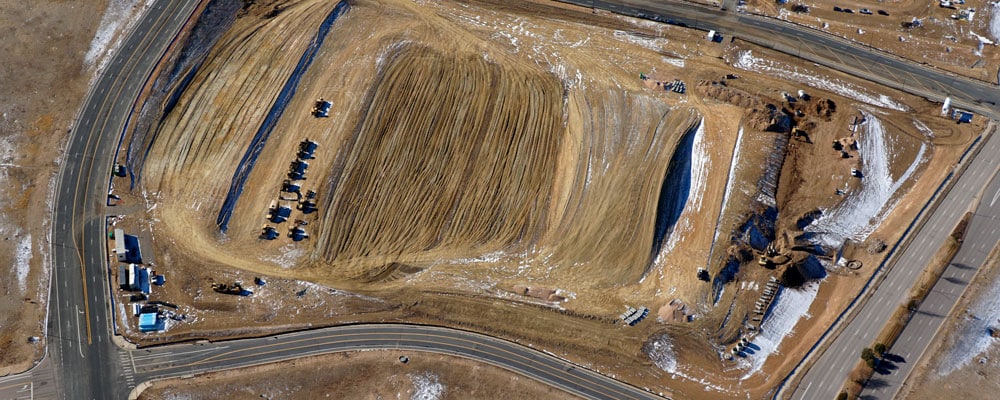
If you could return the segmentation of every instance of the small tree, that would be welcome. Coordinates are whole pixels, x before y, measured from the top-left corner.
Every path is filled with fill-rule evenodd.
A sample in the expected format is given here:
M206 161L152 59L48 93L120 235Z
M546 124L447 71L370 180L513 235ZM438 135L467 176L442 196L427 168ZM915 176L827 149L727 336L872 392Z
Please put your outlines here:
M848 394L846 391L842 391L837 395L836 400L847 400L849 395Z
M862 350L861 355L861 359L867 362L875 359L875 355L872 349L873 348L866 347Z
M873 349L875 354L880 358L884 357L887 350L887 348L885 344L880 342L874 345Z
M873 358L866 359L865 362L868 367L873 369L877 366L877 362L878 360L876 358L872 357Z

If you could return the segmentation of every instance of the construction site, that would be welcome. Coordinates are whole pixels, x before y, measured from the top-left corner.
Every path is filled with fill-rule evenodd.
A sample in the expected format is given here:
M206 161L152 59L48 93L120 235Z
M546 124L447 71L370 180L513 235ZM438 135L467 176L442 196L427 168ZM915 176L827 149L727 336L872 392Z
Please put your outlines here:
M459 327L527 344L651 391L680 398L765 398L856 295L957 161L987 126L986 118L943 109L941 104L882 87L725 36L553 2L355 0L248 1L211 0L153 76L120 143L109 201L109 231L132 232L147 246L161 280L146 298L135 297L130 279L144 269L123 266L111 272L122 284L115 296L120 334L139 345L240 337L354 322L413 322ZM141 328L138 316L158 301L173 306L158 313L156 329Z

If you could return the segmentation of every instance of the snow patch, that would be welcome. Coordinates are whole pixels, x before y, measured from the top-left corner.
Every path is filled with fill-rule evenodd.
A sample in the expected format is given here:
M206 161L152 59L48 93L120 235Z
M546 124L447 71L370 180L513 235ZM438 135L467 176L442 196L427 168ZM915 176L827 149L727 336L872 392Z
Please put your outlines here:
M98 29L84 57L85 67L89 68L96 65L98 74L110 59L111 54L121 43L125 37L124 33L133 25L151 4L154 0L111 0L108 5L103 15Z
M651 341L647 346L647 355L657 367L666 372L673 374L677 373L677 365L676 354L673 348L672 342L667 334L662 334Z
M938 369L938 375L945 376L963 367L979 355L984 353L1000 341L990 336L988 332L989 328L1000 328L1000 277L994 279L991 283L966 310L965 317L959 324L955 331L955 342L946 352Z
M614 37L653 51L662 51L664 47L668 45L669 41L663 38L652 38L641 36L628 32L619 30L615 30L613 33Z
M293 244L286 244L279 249L279 254L271 256L262 257L261 260L272 263L286 269L294 267L300 258L305 255L306 252L304 248L298 247Z
M438 376L431 372L425 372L418 374L410 374L409 376L412 382L414 388L414 392L410 398L412 400L437 400L442 398L446 388L440 381Z
M701 211L703 195L705 191L708 172L711 163L704 137L704 119L702 118L694 134L690 157L690 186L687 200L679 217L666 243L661 250L654 263L658 263L663 256L669 253L682 238L693 229L692 217Z
M829 210L805 229L808 232L816 233L820 243L833 248L839 247L846 238L862 243L876 229L895 206L898 201L892 201L895 194L925 160L926 144L922 143L916 157L904 173L897 180L891 176L890 165L894 155L890 153L884 128L879 118L867 113L863 113L865 120L858 138L860 156L862 160L862 178L860 189L847 194L846 198L835 208Z
M921 132L925 135L925 137L933 139L935 136L934 132L923 122L921 120L914 118L912 121L913 125Z
M989 31L991 36L996 40L1000 41L1000 2L991 2L990 5L990 14Z
M812 318L808 311L818 292L819 282L809 282L800 289L783 288L779 291L769 312L760 328L760 332L752 341L746 352L746 356L740 360L741 367L749 370L740 379L744 380L761 370L768 357L776 352L781 342L787 337L794 336L794 328L802 318L807 319Z
M909 107L904 104L898 102L886 95L873 93L863 88L848 82L816 75L807 70L775 61L754 57L751 50L744 50L739 52L737 59L732 65L737 68L792 80L820 89L836 93L843 96L875 106L900 111L909 111Z
M15 266L19 287L22 293L26 293L27 287L27 280L30 269L30 262L32 258L32 243L30 234L24 234L20 236L16 249L16 259Z

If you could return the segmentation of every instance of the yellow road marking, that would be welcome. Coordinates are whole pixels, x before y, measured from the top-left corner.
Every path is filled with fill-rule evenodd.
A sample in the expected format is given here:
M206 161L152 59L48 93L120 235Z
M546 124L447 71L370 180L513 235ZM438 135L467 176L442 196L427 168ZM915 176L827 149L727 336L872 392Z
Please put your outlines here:
M314 337L298 339L281 343L274 343L250 347L238 350L232 350L211 356L197 361L160 368L153 368L149 371L159 371L186 368L216 362L222 362L270 354L333 344L365 343L374 340L362 338L349 340L338 340L334 342L316 342L323 339L335 339L339 337L357 336L364 335L361 331L351 333L337 333ZM520 366L527 370L546 371L562 371L561 368L547 370L543 367L529 364L522 360L530 360L530 358L516 354L494 345L488 341L484 344L460 337L420 333L394 332L390 335L418 337L440 338L473 344L473 347L459 344L451 344L452 346L469 350L477 350L474 346L496 350L509 356L496 355L502 359ZM634 398L630 393L623 392L612 386L606 386L601 382L593 381L589 375L582 375L582 379L589 387L610 390L622 395ZM269 348L274 346L292 344L302 342L312 342L307 344L260 352L254 352L253 350ZM413 342L431 344L438 344L443 343L427 340L407 339ZM381 342L389 343L401 339L387 338L377 340ZM328 352L355 351L358 349L337 349ZM567 361L556 359L557 362L569 363ZM433 347L425 351L434 352ZM265 361L268 363L276 361ZM289 358L298 358L294 356Z
M74 196L73 209L71 221L71 235L74 247L79 249L79 255L81 270L81 277L84 302L85 319L87 336L87 345L92 344L92 329L90 320L88 292L86 278L86 247L80 247L76 236L77 196L80 192L80 186L84 170L78 170ZM143 51L131 53L124 65L129 72L119 76L130 76L137 66L135 62L136 56L143 54L148 50L152 43L147 40L154 31L150 30L146 32L144 39L141 43L145 44ZM111 98L118 99L125 87L125 80L117 80L118 90L114 96L109 95L104 98L99 109L103 110ZM92 127L87 138L87 143L84 148L84 152L81 156L86 155L94 138L95 131ZM107 113L98 132L103 132L112 114ZM163 13L154 25L172 16L172 10ZM91 157L90 164L86 170L88 175L92 172L97 157ZM89 186L84 190L84 199L88 199L90 195ZM157 36L163 29L165 25L160 25L155 31ZM175 6L183 2L169 2L170 4ZM106 241L106 237L101 239Z

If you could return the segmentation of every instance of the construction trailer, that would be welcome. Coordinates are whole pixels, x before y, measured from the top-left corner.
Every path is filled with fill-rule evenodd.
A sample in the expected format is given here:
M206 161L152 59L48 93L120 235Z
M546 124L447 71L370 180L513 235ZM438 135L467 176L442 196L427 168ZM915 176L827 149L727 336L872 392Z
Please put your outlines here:
M137 237L125 234L123 229L114 229L115 250L116 256L118 261L124 263L142 263L142 260L139 241Z

